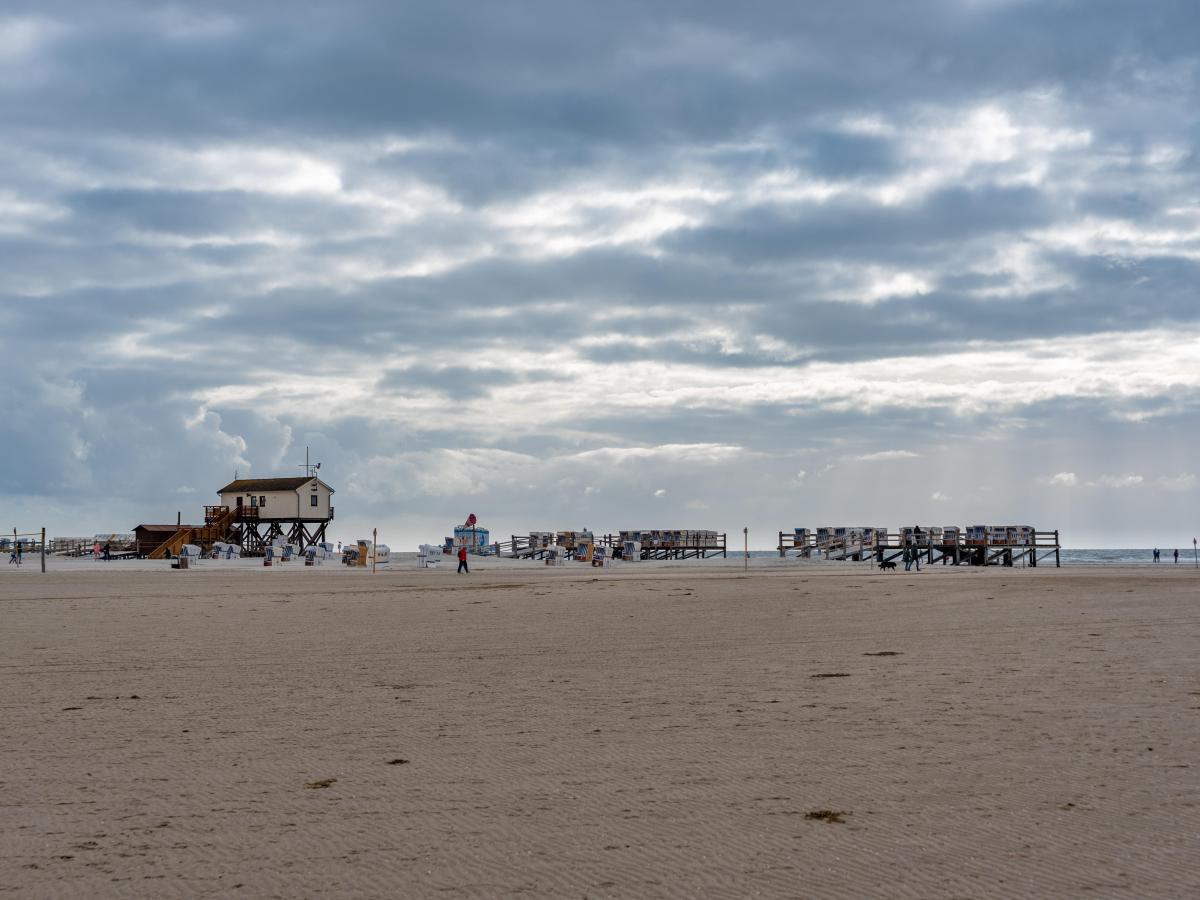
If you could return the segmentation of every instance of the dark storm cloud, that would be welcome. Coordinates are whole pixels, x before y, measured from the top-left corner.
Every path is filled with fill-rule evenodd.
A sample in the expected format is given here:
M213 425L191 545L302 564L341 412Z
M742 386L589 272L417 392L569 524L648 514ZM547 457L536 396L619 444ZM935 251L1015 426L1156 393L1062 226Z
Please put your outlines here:
M305 233L340 232L363 227L362 215L351 208L333 206L301 197L280 197L228 190L201 191L110 189L98 189L79 193L63 198L75 213L72 223L76 229L113 229L125 227L139 232L194 237L247 233L271 228L295 229Z
M533 189L539 189L569 176L572 171L580 172L587 163L586 155L571 148L529 146L525 148L496 144L421 149L387 156L373 165L382 172L415 177L437 186L466 205L476 206L520 196Z
M643 508L588 481L571 455L597 447L715 444L772 459L753 475L730 463L708 500L740 512L739 489L756 510L773 498L754 478L812 485L811 453L835 460L967 439L986 465L1002 464L997 446L1024 434L1082 483L1125 469L1161 441L1195 441L1194 371L1156 340L1196 341L1200 8L1185 2L1005 2L673 3L189 3L160 6L49 1L7 4L0 16L0 316L0 345L14 402L0 421L7 496L158 498L180 488L205 492L236 469L258 473L292 464L296 447L311 441L361 504L373 503L368 471L447 471L448 492L481 490L487 462L453 455L467 445L539 460L574 493L547 497L611 512ZM1079 351L1077 340L1127 335L1094 370L1022 387L1028 396L954 394L971 369L1015 349L984 382ZM896 359L928 359L930 401L910 391L887 408L843 399L837 381L868 370L886 388ZM651 499L668 470L645 459L624 462L623 481ZM537 467L495 488L518 509ZM1162 351L1133 365L1142 344ZM855 503L852 477L838 488Z
M723 255L738 263L752 264L808 258L911 263L945 253L945 244L1044 225L1053 220L1053 209L1039 193L1029 188L987 188L975 189L951 188L937 193L910 207L890 207L881 211L878 205L856 202L834 204L796 210L771 206L756 208L742 215L729 215L722 224L677 232L664 242L670 250L709 257Z
M68 3L30 5L26 9L77 25L55 41L55 76L44 89L89 127L182 131L282 127L317 133L442 130L488 135L515 130L623 141L682 131L714 138L795 113L864 102L869 88L885 103L960 98L981 89L1018 90L1052 83L1091 84L1144 57L1166 62L1193 54L1198 15L1189 3L1160 2L1132 28L1127 3L975 4L942 0L904 5L863 2L828 4L658 4L648 12L643 5L547 2L502 5L357 3L340 5L274 3L177 6L150 17L141 4L100 8ZM50 108L18 103L23 118L49 122ZM782 80L760 76L766 62L783 69ZM125 102L97 103L102 87Z
M424 393L431 392L439 396L451 399L475 398L488 395L493 388L518 384L545 385L564 380L561 375L547 369L527 369L519 372L493 367L474 367L453 365L436 368L424 365L416 365L406 368L389 370L377 382L378 389L399 394Z
M805 148L808 166L817 175L836 178L850 177L894 171L900 163L893 143L877 137L829 133L813 135Z

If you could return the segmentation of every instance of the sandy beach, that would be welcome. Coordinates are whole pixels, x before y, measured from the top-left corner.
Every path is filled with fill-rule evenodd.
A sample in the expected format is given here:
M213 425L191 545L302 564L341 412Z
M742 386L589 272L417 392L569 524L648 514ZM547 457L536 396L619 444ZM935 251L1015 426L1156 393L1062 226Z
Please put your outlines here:
M1200 894L1200 579L1193 570L943 570L885 575L864 567L759 564L746 576L736 564L599 570L485 563L471 576L402 568L373 575L330 565L316 570L206 567L193 571L97 564L0 573L0 703L0 895L19 897L954 897L1193 897Z

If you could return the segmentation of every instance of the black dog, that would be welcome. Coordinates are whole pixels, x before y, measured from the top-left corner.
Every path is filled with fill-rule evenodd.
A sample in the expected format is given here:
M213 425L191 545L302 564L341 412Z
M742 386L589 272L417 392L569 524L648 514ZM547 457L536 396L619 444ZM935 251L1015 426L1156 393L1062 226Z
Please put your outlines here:
M894 571L897 567L896 562L891 560L888 560L880 562L879 567L882 570L890 570Z

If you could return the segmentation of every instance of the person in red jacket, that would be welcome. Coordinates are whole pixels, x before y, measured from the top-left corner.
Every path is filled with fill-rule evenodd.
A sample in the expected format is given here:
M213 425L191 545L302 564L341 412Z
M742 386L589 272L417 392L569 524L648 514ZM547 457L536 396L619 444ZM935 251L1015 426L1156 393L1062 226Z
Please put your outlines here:
M458 557L459 563L457 573L461 574L465 572L469 575L469 568L467 562L467 550L465 546L461 546L458 551Z

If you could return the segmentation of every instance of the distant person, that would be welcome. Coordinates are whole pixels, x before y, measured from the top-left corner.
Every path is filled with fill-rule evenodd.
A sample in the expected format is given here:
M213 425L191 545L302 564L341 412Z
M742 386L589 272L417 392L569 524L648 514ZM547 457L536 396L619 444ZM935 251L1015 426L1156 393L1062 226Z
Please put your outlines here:
M916 571L920 572L920 547L913 548L912 556L912 560Z
M18 567L22 564L23 550L23 546L19 541L16 545L15 553L16 555L16 564Z
M96 540L93 545L93 555L94 559L99 559L101 555L101 547L100 542Z
M1178 565L1179 557L1179 551L1176 547L1176 549L1174 549L1174 563Z
M20 565L19 544L15 543L10 551L9 565L13 564Z
M459 563L458 565L457 574L465 573L469 574L469 569L467 560L468 556L466 546L459 547L458 556Z
M342 542L338 540L337 545L337 550L338 554L340 554L342 550Z
M111 542L106 542L103 548L103 559L106 561L111 561Z
M1160 562L1160 550L1157 548L1153 548L1153 561L1156 565Z
M910 571L912 564L912 552L906 544L903 549L902 556L905 571Z

